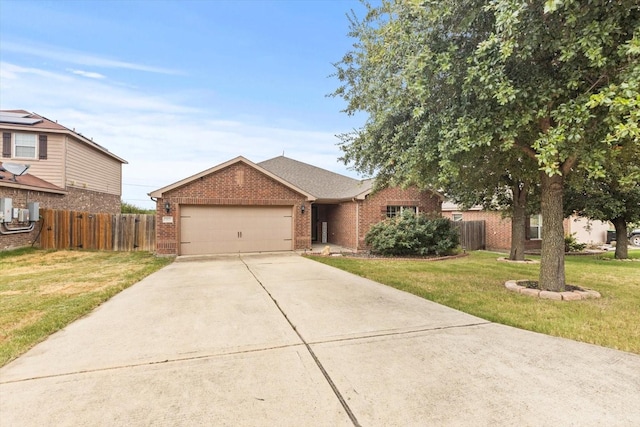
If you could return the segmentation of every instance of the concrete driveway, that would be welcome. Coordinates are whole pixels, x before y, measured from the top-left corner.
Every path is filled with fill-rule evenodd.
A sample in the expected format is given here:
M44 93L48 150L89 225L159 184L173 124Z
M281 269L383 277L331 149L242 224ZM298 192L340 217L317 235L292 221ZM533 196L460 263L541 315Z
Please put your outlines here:
M173 263L111 299L88 316L62 330L0 370L0 426L105 426L124 425L317 426L503 425L524 426L640 426L640 356L494 324L292 254L265 254L221 257L205 260Z

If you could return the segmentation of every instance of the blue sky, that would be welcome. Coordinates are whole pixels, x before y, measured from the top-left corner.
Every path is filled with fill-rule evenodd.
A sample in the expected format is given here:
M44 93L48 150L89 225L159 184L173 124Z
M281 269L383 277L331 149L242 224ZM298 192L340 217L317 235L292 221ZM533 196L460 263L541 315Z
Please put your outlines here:
M51 1L1 0L0 5L0 108L30 110L82 133L129 162L123 169L123 200L145 208L153 206L146 193L240 155L256 162L282 155L354 177L358 176L337 160L340 154L335 135L361 126L365 117L350 117L340 111L345 107L344 100L327 97L340 83L332 75L334 66L355 42L347 36L349 23L346 15L352 10L362 17L365 8L356 0L217 1L213 0L172 1L95 0Z

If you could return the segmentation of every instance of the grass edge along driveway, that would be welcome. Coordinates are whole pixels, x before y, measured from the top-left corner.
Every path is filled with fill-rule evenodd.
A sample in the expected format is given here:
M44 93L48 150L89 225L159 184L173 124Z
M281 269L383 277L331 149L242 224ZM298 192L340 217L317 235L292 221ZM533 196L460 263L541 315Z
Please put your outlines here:
M0 366L7 364L53 333L82 317L113 296L152 273L172 262L172 258L157 257L149 252L76 251L72 250L52 251L25 248L0 252L0 346Z
M502 254L476 250L467 257L440 261L373 259L363 259L347 257L328 257L310 256L315 260L344 270L490 321L528 330L640 354L640 255L640 251L629 251L636 261L620 261L612 259L613 254L565 257L567 283L598 290L603 298L577 301L555 301L530 297L509 291L504 288L504 282L511 279L538 280L539 264L519 264L496 261Z

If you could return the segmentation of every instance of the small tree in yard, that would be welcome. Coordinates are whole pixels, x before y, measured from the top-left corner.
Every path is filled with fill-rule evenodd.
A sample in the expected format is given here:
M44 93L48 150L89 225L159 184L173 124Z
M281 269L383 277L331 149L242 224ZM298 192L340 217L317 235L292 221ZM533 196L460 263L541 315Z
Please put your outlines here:
M458 232L452 228L450 220L443 218L430 218L421 214L415 214L409 210L405 210L400 216L387 219L372 226L365 238L365 243L371 247L374 253L391 256L416 255L424 256L433 254L440 255L450 254L459 244Z

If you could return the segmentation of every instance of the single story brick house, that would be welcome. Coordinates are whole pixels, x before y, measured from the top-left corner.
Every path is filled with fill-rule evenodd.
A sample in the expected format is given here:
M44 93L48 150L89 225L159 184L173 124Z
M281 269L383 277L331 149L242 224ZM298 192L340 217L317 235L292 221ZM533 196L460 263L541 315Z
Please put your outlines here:
M366 233L372 225L388 217L393 217L405 209L427 213L441 213L442 196L438 193L413 187L405 188L387 188L373 193L373 180L358 180L283 156L279 156L256 164L243 157L238 157L150 193L157 205L156 237L158 254L187 255L244 252L283 251L310 249L314 242L336 244L356 251L366 249L364 242Z

